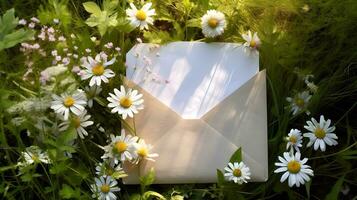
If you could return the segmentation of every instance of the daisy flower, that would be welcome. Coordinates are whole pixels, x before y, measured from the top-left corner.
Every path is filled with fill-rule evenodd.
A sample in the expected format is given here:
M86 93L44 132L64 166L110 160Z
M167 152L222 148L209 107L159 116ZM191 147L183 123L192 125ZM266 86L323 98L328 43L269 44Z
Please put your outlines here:
M116 165L119 161L123 161L122 162L126 160L131 161L135 158L133 153L134 149L134 144L138 141L138 137L125 134L125 130L123 128L120 136L115 136L112 134L110 135L111 141L111 143L103 148L105 152L103 156L100 158L105 159L111 159Z
M93 193L92 197L101 200L116 200L117 198L114 192L116 192L120 191L120 188L116 186L118 185L117 181L109 176L108 176L106 177L95 178L95 184L93 184L91 185L91 189Z
M50 163L50 159L47 153L47 152L42 151L39 147L35 146L29 146L31 147L27 147L25 151L21 153L22 156L25 161L24 165L30 165L34 163L43 163L48 164Z
M150 8L152 5L152 3L146 3L139 11L133 3L129 3L131 8L126 9L127 18L130 22L131 26L135 27L140 27L140 30L147 29L148 29L148 25L151 24L152 25L154 20L153 20L152 16L155 15L155 9L150 9Z
M240 184L247 183L247 179L248 181L250 178L251 173L249 167L248 167L242 162L236 162L232 163L228 163L228 165L229 166L225 167L225 172L224 176L230 181L232 181L232 180L236 183Z
M151 153L152 147L153 149L152 145L148 144L147 145L143 139L139 139L141 140L137 143L134 143L135 150L134 153L135 157L137 157L139 161L139 159L145 159L151 161L156 161L153 159L159 156L157 153Z
M201 21L202 33L203 33L205 37L213 38L222 34L223 34L226 24L225 17L223 13L215 10L208 10L206 14L202 16Z
M88 106L91 108L93 105L93 101L95 97L99 95L102 90L102 88L96 85L94 85L91 87L86 86L85 89L87 96L88 102Z
M261 42L257 34L257 32L254 32L253 36L250 30L246 33L244 34L242 34L242 38L246 41L244 44L244 46L248 47L252 49L258 49L260 47L261 43Z
M308 91L303 91L303 92L296 94L295 97L291 98L292 97L287 97L286 99L290 104L291 111L293 115L295 115L304 110L309 114L309 113L307 110L308 103L312 96L310 95Z
M288 137L285 139L288 141L286 147L287 151L290 147L290 149L293 153L293 149L295 149L297 153L298 152L301 150L298 148L302 147L302 135L300 130L296 129L291 129L289 135L288 133Z
M70 125L71 125L75 128L77 133L80 137L80 138L84 139L84 137L88 135L88 133L85 129L85 128L94 124L94 122L89 120L91 116L92 115L87 115L87 111L85 110L78 116L73 116L72 115L71 120L62 122L59 126L61 128L58 130L62 131L67 130Z
M113 173L119 173L125 176L125 171L124 173L123 169L120 164L116 164L113 162L103 162L98 164L95 169L96 169L96 174L105 178L108 176L110 176L114 178L116 178L112 176L116 174Z
M274 171L274 173L278 173L285 172L282 176L280 180L282 182L284 182L288 177L288 183L289 187L293 187L295 184L298 188L299 187L301 183L302 185L311 180L309 176L313 176L313 170L309 168L311 166L307 165L304 164L308 161L307 157L301 160L300 158L301 156L300 152L296 152L295 155L293 154L290 155L288 152L284 152L283 157L284 155L284 158L279 156L278 159L279 159L281 163L275 163L275 166L279 167Z
M323 115L320 116L320 121L318 122L313 118L312 117L311 121L307 121L307 126L304 126L304 128L311 132L305 133L304 133L303 137L308 137L310 140L307 145L307 147L313 146L311 145L314 144L314 150L316 150L320 147L321 151L325 151L326 149L326 144L329 146L334 146L338 144L337 140L338 138L335 133L332 132L335 130L335 126L330 127L331 123L331 119L325 120Z
M144 100L142 98L143 94L138 94L138 92L139 91L130 89L126 92L124 86L121 86L119 90L115 88L114 90L114 94L110 93L109 92L110 97L107 97L107 99L110 103L108 105L109 108L112 108L111 112L113 113L117 112L120 116L121 114L123 119L127 119L127 115L128 116L132 118L134 114L137 114L139 110L144 108L143 104Z
M71 112L78 116L79 115L85 110L85 107L87 103L87 99L82 90L77 90L75 93L71 94L65 93L60 96L56 95L52 95L53 100L51 104L51 109L52 109L57 113L63 116L64 120L68 120L69 116L70 111Z
M110 69L104 69L108 66L111 65L115 62L115 58L114 58L109 61L108 62L106 58L101 58L100 54L97 54L94 60L91 56L89 56L83 60L82 66L85 67L82 76L81 75L82 80L86 80L90 78L89 86L91 86L95 85L100 86L102 81L106 83L110 82L109 81L108 78L111 78L115 76L115 73Z

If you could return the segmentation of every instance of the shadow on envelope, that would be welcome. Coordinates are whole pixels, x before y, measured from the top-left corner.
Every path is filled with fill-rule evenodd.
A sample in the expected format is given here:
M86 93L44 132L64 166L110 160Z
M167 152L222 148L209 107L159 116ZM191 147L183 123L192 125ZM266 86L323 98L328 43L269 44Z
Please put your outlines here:
M222 101L199 119L184 119L164 104L133 83L128 83L131 87L135 86L144 95L145 103L145 109L139 112L135 117L137 134L155 147L151 151L160 155L155 162L141 162L139 166L134 166L128 163L124 163L124 169L128 172L129 176L123 180L125 184L139 184L139 175L144 175L153 167L156 172L156 178L155 183L159 184L180 183L209 183L216 182L216 169L224 169L233 153L241 146L243 154L243 161L250 167L252 175L252 181L266 181L268 177L267 119L266 98L266 74L265 70L258 73L252 78ZM129 124L133 120L128 120Z

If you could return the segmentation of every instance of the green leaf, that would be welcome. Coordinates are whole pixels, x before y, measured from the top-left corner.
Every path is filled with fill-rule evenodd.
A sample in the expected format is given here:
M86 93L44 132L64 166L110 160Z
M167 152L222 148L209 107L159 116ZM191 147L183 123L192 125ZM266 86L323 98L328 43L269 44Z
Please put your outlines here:
M154 180L155 182L155 172L153 168L151 168L149 172L144 176L140 177L140 183L142 187L145 187L150 185L153 184Z
M67 30L71 24L73 18L71 13L68 7L68 0L48 0L46 4L41 5L37 12L38 17L40 20L42 24L52 24L54 19L59 19L60 23L59 25L63 27Z
M200 28L201 26L201 19L195 18L197 19L191 19L187 21L186 26L189 27L196 27Z
M70 126L65 132L61 133L57 140L57 143L59 147L63 145L65 145L69 143L73 140L77 138L77 136L78 136L76 131L75 128Z
M87 2L83 3L84 9L88 12L94 15L95 16L100 16L101 12L101 10L99 6L94 2L90 1L91 2Z
M141 195L139 194L132 194L129 199L132 200L142 200Z
M114 27L118 25L117 14L116 8L118 3L117 1L113 1L109 2L110 1L104 1L103 4L103 10L101 10L99 6L96 3L92 2L86 2L82 4L87 12L91 13L90 17L86 20L86 24L91 27L97 27L99 32L101 36L105 35L109 27Z
M111 176L116 179L124 178L128 176L125 172L121 171L118 171L114 172Z
M113 12L116 8L118 6L119 2L118 0L104 0L103 5L103 9L106 10Z
M237 162L241 162L242 160L242 153L241 148L238 148L233 154L231 157L229 162L232 163Z
M62 187L62 188L59 193L62 198L65 199L79 198L80 196L80 190L73 190L73 188L66 184L65 183Z
M218 186L222 186L223 185L225 181L224 176L221 170L217 169L217 184Z
M166 198L160 194L154 191L148 191L146 192L145 192L142 196L144 200L147 200L151 198L149 197L156 197L161 200L166 200Z
M0 167L0 171L1 173L8 170L13 169L14 169L18 166L16 165L12 165L8 166Z
M13 9L9 9L11 10L7 10L3 16L2 15L2 19L0 16L0 33L1 35L5 35L11 32L16 28L18 21L17 17L16 19L15 16L15 10ZM1 37L0 37L1 40L3 38Z
M310 199L310 191L312 180L311 180L305 184L306 191L308 199Z
M16 18L15 17L15 9L11 9L6 11L4 15L1 17L0 15L0 51L4 49L12 47L19 43L29 39L33 37L35 31L22 29L15 30L15 27L16 29L18 23L18 19Z
M338 179L338 180L332 188L325 198L325 200L334 200L338 199L339 194L341 190L343 182L344 182L344 177L346 176L343 176Z

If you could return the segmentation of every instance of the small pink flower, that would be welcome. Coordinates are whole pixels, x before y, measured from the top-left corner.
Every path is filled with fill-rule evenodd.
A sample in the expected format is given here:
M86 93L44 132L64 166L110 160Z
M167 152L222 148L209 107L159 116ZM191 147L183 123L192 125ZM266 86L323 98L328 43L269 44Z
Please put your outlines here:
M111 49L113 47L113 43L111 42L108 43L103 46L109 49Z
M33 44L32 48L35 49L39 49L40 47L41 46L37 43Z
M73 66L72 71L74 73L78 74L81 70L79 66Z
M41 40L45 40L46 38L45 32L41 32L37 37L41 39Z
M35 27L35 23L31 22L32 23L29 23L28 27L32 29Z
M47 32L50 33L54 33L55 31L53 27L51 27L47 29Z
M33 18L32 16L31 21L35 23L40 23L40 20L38 18L34 17Z
M67 57L66 57L62 59L62 63L65 65L68 65L70 63L70 59Z
M18 23L20 25L26 25L27 23L28 22L24 19L20 19Z
M57 55L57 50L53 50L52 52L51 50L51 55L53 56L57 56L58 54Z
M57 39L60 41L66 41L66 38L63 36L61 36Z
M56 41L56 37L55 39L54 35L49 35L49 39L48 37L49 41Z

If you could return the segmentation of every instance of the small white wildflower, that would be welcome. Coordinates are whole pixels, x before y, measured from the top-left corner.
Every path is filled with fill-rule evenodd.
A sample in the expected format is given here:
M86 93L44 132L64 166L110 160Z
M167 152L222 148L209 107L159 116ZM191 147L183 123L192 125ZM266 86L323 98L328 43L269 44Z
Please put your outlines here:
M287 143L286 148L288 151L289 147L292 153L293 151L294 148L296 152L299 152L301 150L298 148L302 147L302 138L303 138L301 133L300 130L296 129L291 129L289 134L288 135L287 139L286 137Z
M294 98L288 97L286 99L290 104L290 108L293 115L295 115L302 111L305 111L308 115L309 113L309 111L307 109L309 101L310 100L312 96L310 95L308 91L303 91L303 92L296 94Z
M300 159L301 155L300 152L296 152L294 156L292 153L292 155L288 152L284 152L283 157L278 156L278 158L281 163L275 163L275 165L279 168L274 171L274 173L279 173L284 172L280 180L280 182L284 182L287 178L289 187L293 187L295 185L298 187L305 184L306 182L310 181L310 177L308 176L313 176L313 170L309 168L311 167L309 165L305 165L308 160L307 158L301 159L303 160Z
M225 167L225 172L224 176L230 181L234 181L236 183L240 184L247 183L247 179L248 181L250 178L251 173L249 167L248 167L242 162L235 162L233 163L228 163L228 165L229 166Z
M201 21L202 33L203 33L205 37L212 38L213 38L222 34L223 34L224 30L226 26L226 22L225 17L223 13L216 10L208 10L206 14L202 16Z

